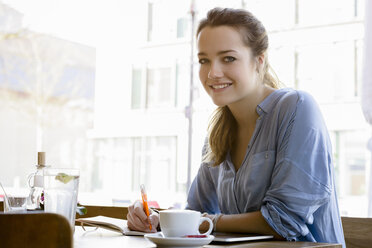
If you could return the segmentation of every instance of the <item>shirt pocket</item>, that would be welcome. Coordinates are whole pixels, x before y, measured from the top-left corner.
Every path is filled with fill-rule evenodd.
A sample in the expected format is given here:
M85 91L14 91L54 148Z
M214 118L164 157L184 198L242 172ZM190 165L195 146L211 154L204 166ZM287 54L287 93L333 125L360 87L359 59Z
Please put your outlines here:
M244 212L253 211L259 210L262 204L262 201L271 183L271 178L276 159L276 151L265 151L254 154L248 161L248 164L246 165L244 173L241 174L240 179L240 185L243 185L241 194L242 203L246 205L243 208Z

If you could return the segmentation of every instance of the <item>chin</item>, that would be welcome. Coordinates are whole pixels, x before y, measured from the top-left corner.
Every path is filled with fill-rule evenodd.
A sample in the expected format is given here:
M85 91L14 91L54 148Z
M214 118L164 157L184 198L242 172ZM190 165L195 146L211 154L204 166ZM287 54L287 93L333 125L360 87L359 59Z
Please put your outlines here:
M217 101L213 100L213 103L218 107L223 107L227 105L227 103L223 101Z

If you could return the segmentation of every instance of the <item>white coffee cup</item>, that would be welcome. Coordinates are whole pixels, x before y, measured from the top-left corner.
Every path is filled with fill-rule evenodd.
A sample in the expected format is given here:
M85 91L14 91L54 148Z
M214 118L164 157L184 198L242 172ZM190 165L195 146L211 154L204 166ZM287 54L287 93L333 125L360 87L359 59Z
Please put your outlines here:
M188 235L209 235L212 231L213 227L213 223L209 218L205 217L201 217L201 213L197 211L189 210L164 210L160 212L160 226L164 237L182 237ZM205 221L209 222L209 228L207 232L203 233L199 232L199 225Z

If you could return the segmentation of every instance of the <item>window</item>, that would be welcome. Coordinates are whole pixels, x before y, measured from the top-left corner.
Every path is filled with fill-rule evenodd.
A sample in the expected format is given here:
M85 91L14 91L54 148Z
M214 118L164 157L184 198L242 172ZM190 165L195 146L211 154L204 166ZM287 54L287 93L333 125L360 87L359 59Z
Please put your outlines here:
M133 151L134 160L132 166L133 170L132 179L132 189L138 191L140 183L145 183L148 189L152 191L159 192L175 191L176 181L176 166L177 142L176 137L144 137L142 138L133 138L132 143L135 148Z
M151 0L148 4L147 13L147 40L150 44L169 43L167 44L177 41L177 39L187 38L190 37L191 28L189 14L190 2L186 1Z
M355 10L354 8L355 13L354 11L354 16L358 18L364 18L365 11L364 6L365 8L365 0L354 0L354 4Z
M143 86L142 70L140 69L134 68L132 71L132 95L131 93L132 98L130 99L132 99L131 103L132 109L138 109L142 107L144 105L142 104L143 100L142 97L143 93L142 84Z
M367 129L361 130L341 131L331 132L334 154L334 158L336 173L337 192L340 199L340 207L342 215L363 216L367 215L367 210L368 204L359 204L355 205L355 201L366 203L368 198L366 197L368 186L368 171L367 169L370 163L369 159L370 155L366 148L366 144L370 135L370 131Z
M92 177L91 191L96 192L103 191L110 197L122 199L126 195L130 193L132 188L131 180L132 172L132 162L133 147L129 138L102 138L100 139L93 140L92 155L93 168L91 173Z
M181 18L177 19L177 38L183 38L187 37L187 31L189 31L188 28L189 20L186 18Z
M297 49L298 53L298 67L297 76L299 88L312 93L320 103L327 103L344 100L355 100L354 67L354 46L353 42L334 42L336 43L318 44L300 47Z
M287 29L293 27L295 20L295 5L294 0L279 0L281 1L273 0L267 0L263 1L259 0L246 1L245 8L253 13L258 19L262 21L263 24L268 31L274 30L278 30ZM280 11L277 10L280 9Z
M94 160L94 168L92 180L99 183L92 184L92 190L97 192L102 191L118 201L125 202L132 200L132 192L139 192L139 185L144 183L152 198L155 199L169 201L165 198L170 194L177 194L177 168L176 164L177 158L177 138L173 136L163 136L153 137L149 137L138 137L110 138L98 139L94 141L93 152ZM138 195L133 195L134 199L138 198Z
M150 2L148 4L147 21L148 19L147 26L147 41L152 41L153 37L153 8L153 4L154 3Z
M354 94L356 97L360 97L361 96L362 80L363 60L363 41L361 40L357 40L354 42L355 56L354 61L355 65L355 69Z
M307 26L311 25L320 25L350 21L354 19L355 9L355 5L354 0L329 0L325 1L321 0L314 0L310 1L306 0L298 0L298 9L299 25L303 25ZM314 14L316 13L316 19Z
M136 68L132 69L132 98L131 105L132 109L139 109L144 108L148 109L167 108L174 108L176 103L176 81L171 67L147 67L147 70Z
M174 31L176 23L173 21L173 17L172 12L167 11L169 9L169 5L164 1L153 1L148 3L148 12L147 16L148 20L147 35L147 41L155 43L160 42L164 42L175 39L175 36L172 34ZM165 10L167 13L164 13Z
M173 105L174 107L174 96L172 80L171 75L171 68L148 68L147 71L147 80L146 85L147 90L146 107L150 108L169 107Z
M3 36L0 40L0 115L2 119L0 126L0 145L2 153L0 157L0 164L9 164L11 169L7 172L0 172L4 177L0 179L5 186L22 187L27 187L27 175L37 169L33 166L37 163L37 151L46 151L46 162L54 167L73 167L88 170L87 158L89 153L90 140L85 134L93 125L93 103L95 87L95 50L86 46L47 35L25 30L20 31ZM80 188L86 191L89 186L89 182L81 181Z
M290 87L294 87L295 77L294 79L295 71L295 62L294 55L295 57L294 49L291 47L283 47L285 46L281 47L270 49L268 58L271 66L281 82L284 83L285 86ZM286 63L282 63L283 60L289 61Z

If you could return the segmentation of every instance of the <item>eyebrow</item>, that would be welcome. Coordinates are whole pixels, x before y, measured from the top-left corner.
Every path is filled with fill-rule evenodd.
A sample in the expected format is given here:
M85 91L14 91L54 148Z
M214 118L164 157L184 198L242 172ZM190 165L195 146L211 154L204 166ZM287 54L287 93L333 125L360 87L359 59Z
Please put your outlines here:
M217 53L217 55L219 55L231 52L235 52L236 54L236 51L234 50L224 50ZM204 56L207 54L203 52L199 52L198 55L199 56Z

